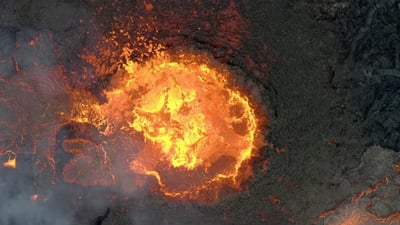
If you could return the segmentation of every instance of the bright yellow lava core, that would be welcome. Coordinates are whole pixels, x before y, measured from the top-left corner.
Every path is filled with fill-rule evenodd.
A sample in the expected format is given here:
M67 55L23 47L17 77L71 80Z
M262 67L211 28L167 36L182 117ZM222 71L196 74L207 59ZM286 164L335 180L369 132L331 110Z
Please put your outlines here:
M112 82L113 88L105 92L107 103L94 106L89 110L97 110L97 120L88 118L87 110L82 110L81 116L78 121L93 123L103 122L97 126L106 125L111 130L117 128L129 132L142 135L143 145L130 165L131 170L136 173L150 175L156 178L162 192L166 195L175 197L195 199L205 191L211 196L222 186L226 185L236 188L240 188L240 183L251 175L251 170L241 168L246 160L250 159L252 152L255 148L255 139L257 124L255 113L248 99L239 90L233 89L228 80L231 75L227 69L219 65L213 65L205 55L181 54L172 57L165 53L160 53L144 63L136 63L127 59L123 65L124 75Z

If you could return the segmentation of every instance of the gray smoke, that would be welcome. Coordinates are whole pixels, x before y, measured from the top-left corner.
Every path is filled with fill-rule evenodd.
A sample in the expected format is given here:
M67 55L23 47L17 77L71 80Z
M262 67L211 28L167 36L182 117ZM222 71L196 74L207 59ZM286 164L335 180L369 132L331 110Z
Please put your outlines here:
M0 8L0 138L0 225L54 225L101 224L101 217L109 206L109 202L105 197L109 192L99 188L83 188L65 183L59 178L53 179L54 174L47 158L48 151L55 148L55 135L62 124L57 114L68 109L70 100L66 89L68 85L64 77L65 70L60 62L67 61L66 53L59 52L68 48L70 54L77 52L81 46L72 43L80 43L81 36L72 35L87 28L79 25L80 20L87 20L90 14L88 10L78 4L69 4L48 0L44 1L1 1ZM17 153L17 169L5 168L2 164L10 157L16 157L7 151Z
M71 88L70 73L73 60L77 61L77 56L87 44L86 32L92 29L80 21L89 21L89 10L80 4L43 1L30 1L0 2L0 13L0 225L105 225L115 221L119 224L147 224L148 220L157 223L161 220L150 212L157 204L154 199L149 204L141 205L134 198L147 202L148 198L142 191L138 192L125 168L119 165L119 160L126 160L122 154L118 159L110 159L115 168L114 172L119 179L118 184L112 187L97 185L85 187L68 183L63 180L61 168L57 166L72 159L59 157L61 151L56 135L63 135L62 129L68 121L60 121L60 112L67 112L71 110L71 98L67 89ZM2 165L8 158L15 156L7 151L15 152L17 159L17 169L6 168ZM52 168L48 157L50 151L55 151L54 156L57 168ZM115 149L127 147L124 141L117 146L107 146ZM121 206L131 209L124 214L120 214ZM91 179L90 174L84 174L81 179ZM131 199L127 202L119 203L120 199ZM137 204L141 207L133 209ZM86 152L91 149L81 149ZM72 133L66 135L78 135ZM91 161L97 161L94 157Z
M51 164L46 157L51 150L55 150L55 160L57 165L72 159L58 154L59 147L56 135L65 135L60 130L67 121L60 121L59 113L69 111L71 106L71 99L66 89L79 87L74 84L74 79L80 80L80 73L71 75L71 71L80 71L74 67L82 50L93 42L91 15L89 1L15 0L17 1L0 1L0 153L10 150L17 153L17 169L3 168L2 163L6 161L9 154L0 155L0 225L86 225L133 224L137 225L158 224L219 224L220 217L212 216L205 218L204 214L212 215L208 209L192 203L185 204L168 200L162 197L148 193L148 189L135 187L131 179L132 174L127 174L126 168L119 163L127 158L122 154L110 161L114 168L114 172L119 179L117 185L108 188L98 185L85 187L68 183L63 180L60 168L51 168ZM116 146L107 146L116 149L135 149L122 141ZM35 200L31 199L35 195L39 197ZM82 179L88 178L83 175ZM55 175L53 169L57 170Z

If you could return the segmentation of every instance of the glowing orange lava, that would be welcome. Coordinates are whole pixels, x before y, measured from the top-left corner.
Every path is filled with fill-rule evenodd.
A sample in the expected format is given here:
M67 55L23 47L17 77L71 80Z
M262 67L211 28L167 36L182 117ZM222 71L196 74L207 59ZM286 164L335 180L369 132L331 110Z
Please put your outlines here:
M251 170L246 163L251 157L253 150L261 146L256 143L257 121L255 113L248 99L238 89L234 89L228 80L232 76L227 69L220 65L214 64L204 55L200 55L180 53L172 56L164 52L157 54L151 59L143 63L137 63L127 59L122 67L123 71L111 81L112 88L104 93L107 98L106 104L81 103L77 106L79 112L74 121L90 123L102 129L103 134L109 136L118 130L128 132L141 138L142 145L129 165L132 172L151 176L156 178L161 190L165 195L173 197L194 199L203 198L210 200L216 199L219 190L223 187L239 188L241 183L249 178ZM129 48L123 51L129 56Z
M131 169L137 172L155 176L166 194L177 196L183 196L187 194L196 194L213 183L223 180L229 180L235 185L238 173L243 161L247 160L251 157L257 124L253 109L251 108L247 99L241 96L239 92L227 88L226 74L222 74L205 64L198 64L191 61L195 57L181 54L178 62L160 58L142 66L128 63L125 68L131 76L126 87L133 90L147 89L139 99L136 106L133 110L134 120L128 125L138 132L142 132L145 139L149 140L136 160L131 163ZM164 172L162 168L158 168L160 163L174 172ZM181 176L179 182L170 180L176 176ZM203 184L211 183L206 187L202 187L198 180ZM181 175L182 170L187 172Z

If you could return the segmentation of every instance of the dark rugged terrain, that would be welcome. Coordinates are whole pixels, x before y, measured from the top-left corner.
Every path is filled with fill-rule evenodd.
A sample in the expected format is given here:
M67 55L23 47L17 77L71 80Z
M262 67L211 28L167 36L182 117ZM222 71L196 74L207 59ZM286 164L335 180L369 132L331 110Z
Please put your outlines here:
M343 0L269 0L199 1L216 8L213 15L204 14L199 20L217 20L215 33L192 32L190 24L186 28L189 35L173 36L172 41L168 39L174 31L174 25L157 38L192 46L208 52L221 62L248 75L248 79L265 88L262 104L268 109L268 121L265 138L269 145L261 150L261 158L268 160L267 170L263 170L259 159L254 161L254 177L242 191L211 204L172 200L146 190L134 195L101 187L85 188L62 183L46 185L43 176L32 166L35 160L29 159L17 175L0 168L0 224L9 225L31 224L38 225L58 224L62 225L89 224L103 225L194 224L230 224L234 225L263 224L336 224L335 219L343 208L353 207L352 197L358 196L362 199L361 210L368 211L383 219L400 212L399 167L396 173L395 167L400 161L400 19L400 0L347 1ZM46 129L23 129L23 124L43 124L46 120L46 126L57 126L56 118L40 112L67 107L58 101L65 95L55 84L46 83L46 76L22 78L41 85L34 85L34 95L24 92L24 87L9 88L14 80L18 80L22 71L34 68L38 65L52 66L61 65L72 88L89 88L80 86L80 61L77 57L83 49L92 49L96 39L95 34L108 31L106 24L95 28L95 20L111 21L113 1L79 0L70 1L56 0L2 0L0 4L0 151L13 145L10 140L20 140L22 131L36 141L25 139L21 149L29 152L33 143L41 148L48 148L47 137L53 135ZM229 4L234 4L247 30L240 35L225 28L226 36L217 34L231 18L228 13L223 19L215 15ZM19 93L14 104L31 109L27 116L18 117L2 102L8 93ZM175 7L191 9L192 3L184 1L161 1L167 14L159 16L168 21L167 13ZM48 200L38 203L30 203L30 197L35 188L46 190ZM380 182L375 196L359 194ZM44 96L51 96L48 103L24 105L29 98L34 102L40 102ZM121 1L117 4L129 8L130 4L141 5L143 1ZM91 13L100 6L107 8L101 15ZM28 48L30 41L40 42L40 48ZM97 80L90 80L85 83L97 90ZM236 36L245 37L240 45L236 45ZM336 211L323 217L319 216L330 210ZM10 123L18 124L17 128L10 129ZM370 222L367 224L385 224L385 222ZM388 193L382 204L381 197ZM145 1L158 5L157 1Z

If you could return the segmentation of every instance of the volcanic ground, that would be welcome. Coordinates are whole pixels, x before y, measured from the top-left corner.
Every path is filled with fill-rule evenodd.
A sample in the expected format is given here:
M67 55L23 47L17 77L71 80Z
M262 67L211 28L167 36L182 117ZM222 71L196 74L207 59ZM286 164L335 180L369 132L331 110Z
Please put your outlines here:
M193 0L188 1L172 0L1 0L0 9L0 225L149 225L153 224L286 225L359 225L400 224L400 68L400 1L294 0Z

